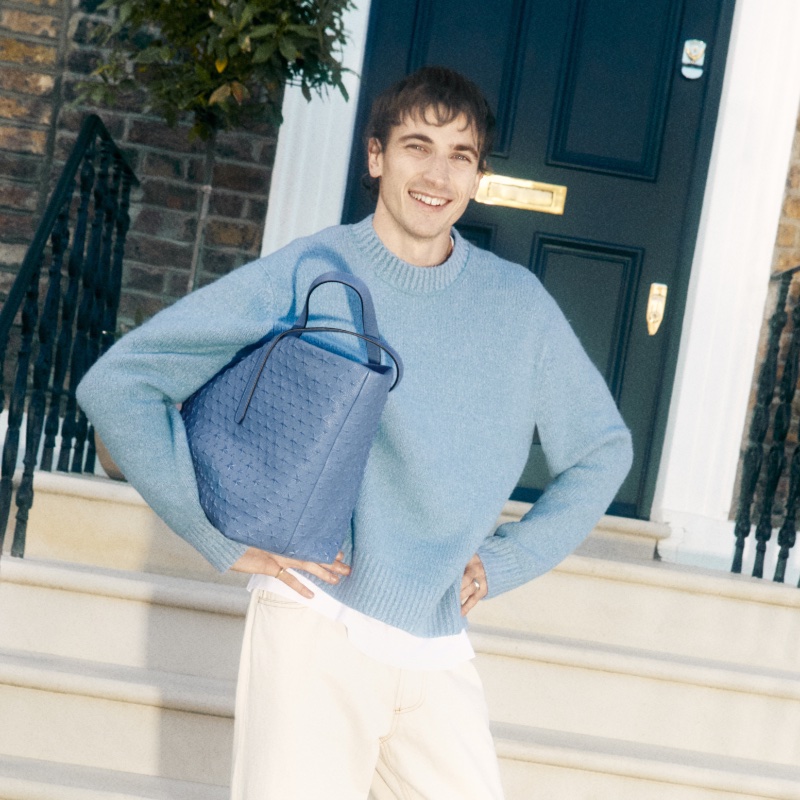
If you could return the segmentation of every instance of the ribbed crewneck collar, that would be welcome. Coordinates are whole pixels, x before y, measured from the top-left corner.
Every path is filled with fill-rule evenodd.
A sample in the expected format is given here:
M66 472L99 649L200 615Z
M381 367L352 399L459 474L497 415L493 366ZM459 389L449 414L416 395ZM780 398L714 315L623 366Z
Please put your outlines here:
M382 242L373 228L373 216L371 215L350 228L359 249L371 265L375 274L387 282L405 291L417 293L429 293L441 290L453 283L463 270L466 264L468 253L468 243L453 228L454 247L450 256L443 264L432 267L422 267L413 265L395 256Z

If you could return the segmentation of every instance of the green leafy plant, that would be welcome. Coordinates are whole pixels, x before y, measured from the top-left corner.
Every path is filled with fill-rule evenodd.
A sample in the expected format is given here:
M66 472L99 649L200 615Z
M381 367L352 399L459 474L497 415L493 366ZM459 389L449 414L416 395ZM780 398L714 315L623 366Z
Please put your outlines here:
M207 140L217 131L235 128L252 121L281 124L280 108L285 84L299 85L306 99L335 87L347 98L341 54L347 39L342 16L352 5L351 0L152 0L107 0L98 8L110 12L110 22L100 27L100 41L107 49L105 59L92 74L102 80L82 83L79 100L101 105L112 101L119 91L145 91L147 108L162 116L171 126L186 112L194 117L193 133Z

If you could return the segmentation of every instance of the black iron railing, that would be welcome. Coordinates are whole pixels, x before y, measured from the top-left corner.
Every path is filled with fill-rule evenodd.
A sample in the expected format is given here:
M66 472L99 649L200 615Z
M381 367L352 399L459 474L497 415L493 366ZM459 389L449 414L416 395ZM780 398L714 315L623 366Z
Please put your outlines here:
M10 516L20 447L21 426L25 421L25 450L16 493L16 518L11 554L23 557L27 522L33 499L34 469L52 470L58 445L57 470L80 473L94 471L95 452L90 427L75 401L75 390L84 373L114 341L121 283L123 254L129 222L130 192L138 180L98 116L92 115L86 119L0 314L0 375L6 376L10 385L6 431L0 470L0 553ZM0 412L6 409L5 378L0 384Z
M783 583L790 552L796 541L798 503L800 499L800 446L797 435L800 431L800 419L793 409L798 377L798 362L800 358L800 301L789 296L792 283L800 268L795 268L772 276L778 283L776 306L769 324L769 332L765 355L760 368L747 445L743 457L735 530L736 543L732 571L741 573L746 538L755 522L756 551L752 575L756 577L763 577L767 547L774 529L778 528L777 543L780 548L773 580ZM787 463L789 482L784 503L776 509L776 496L782 479L786 476ZM778 384L779 361L782 350L784 354L782 374ZM779 525L775 524L776 510L780 516ZM790 459L787 451L792 447Z

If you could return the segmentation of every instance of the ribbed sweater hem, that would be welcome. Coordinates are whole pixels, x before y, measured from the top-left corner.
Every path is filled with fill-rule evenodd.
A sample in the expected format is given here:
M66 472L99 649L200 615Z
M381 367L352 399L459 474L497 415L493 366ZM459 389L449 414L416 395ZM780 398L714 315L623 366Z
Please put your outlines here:
M351 575L334 586L312 576L311 580L345 605L381 621L419 636L428 637L457 634L467 625L460 614L457 594L452 586L447 589L444 596L434 588L399 580L396 567L386 564L368 553L359 556Z

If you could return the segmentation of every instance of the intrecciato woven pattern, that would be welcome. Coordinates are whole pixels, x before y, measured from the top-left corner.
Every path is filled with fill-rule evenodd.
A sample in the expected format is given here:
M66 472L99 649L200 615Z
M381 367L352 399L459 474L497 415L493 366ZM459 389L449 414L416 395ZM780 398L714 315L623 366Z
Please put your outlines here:
M292 557L326 563L333 561L347 533L369 451L392 380L392 370L388 367L362 364L326 350L295 335L280 339L270 354L242 424L235 423L236 409L256 366L261 360L269 342L221 371L183 404L182 412L197 478L201 504L212 524L233 540Z

